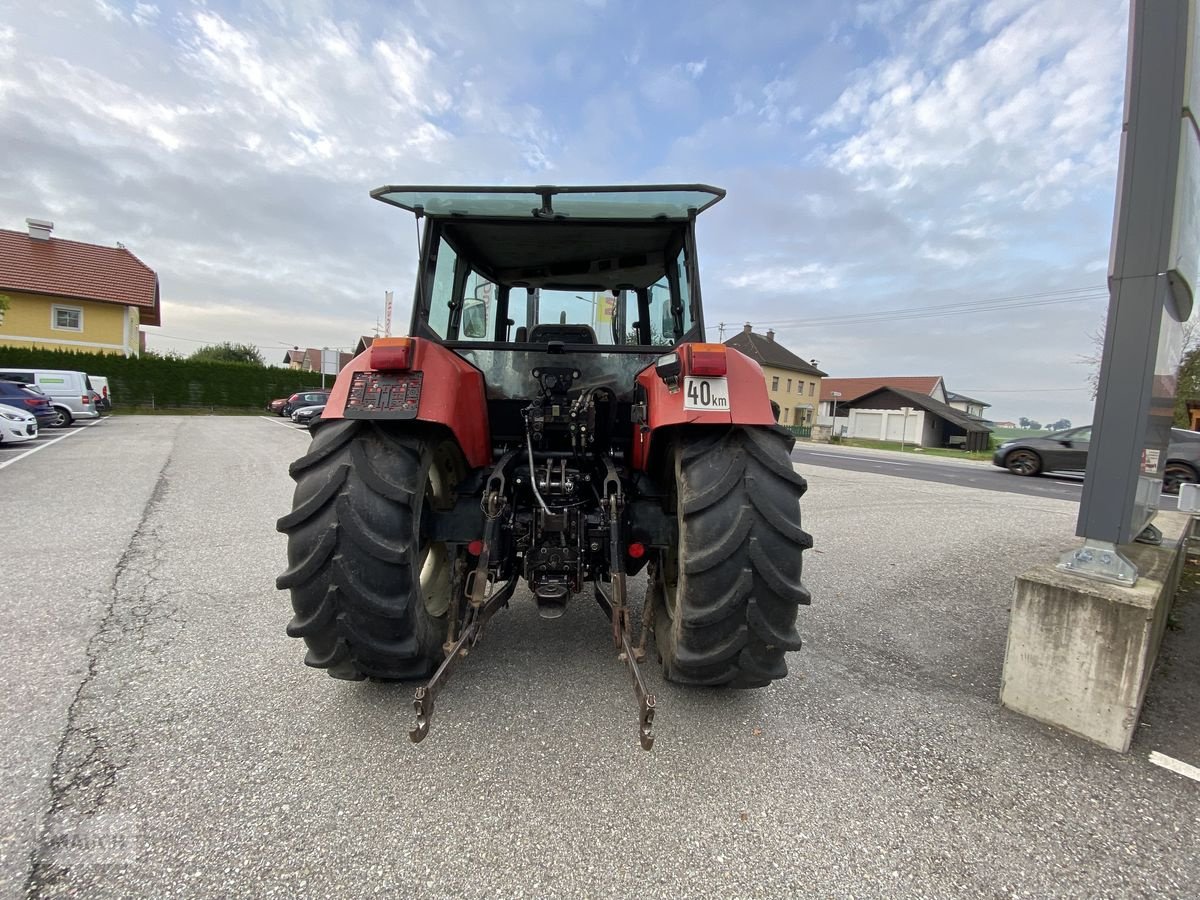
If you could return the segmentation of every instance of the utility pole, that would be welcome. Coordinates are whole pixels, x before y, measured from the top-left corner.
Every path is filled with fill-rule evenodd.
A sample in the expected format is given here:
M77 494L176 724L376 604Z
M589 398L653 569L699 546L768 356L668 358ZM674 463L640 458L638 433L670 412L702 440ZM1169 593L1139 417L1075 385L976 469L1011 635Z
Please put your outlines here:
M719 341L724 344L724 333L726 325L723 322L718 324L719 332Z

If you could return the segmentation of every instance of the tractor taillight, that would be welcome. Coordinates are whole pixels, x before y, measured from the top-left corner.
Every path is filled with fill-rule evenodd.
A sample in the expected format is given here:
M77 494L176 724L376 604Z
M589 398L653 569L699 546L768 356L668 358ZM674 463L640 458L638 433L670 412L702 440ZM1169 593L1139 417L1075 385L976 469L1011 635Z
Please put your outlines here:
M470 555L476 557L480 556L483 550L483 541L476 539L469 542L467 550Z
M727 370L726 347L722 344L708 344L698 343L685 345L687 349L687 362L686 371L687 375L704 376L726 376Z
M646 549L642 543L638 542L631 542L627 548L627 552L630 557L634 559L640 559L645 555Z
M400 338L377 338L372 344L370 351L370 368L379 371L401 371L408 370L412 363L412 339L405 337Z

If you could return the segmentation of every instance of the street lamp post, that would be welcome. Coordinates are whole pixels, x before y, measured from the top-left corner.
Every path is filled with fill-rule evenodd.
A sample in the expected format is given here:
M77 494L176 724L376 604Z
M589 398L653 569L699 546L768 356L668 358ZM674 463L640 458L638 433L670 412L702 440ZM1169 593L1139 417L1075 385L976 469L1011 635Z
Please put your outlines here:
M833 412L831 428L831 434L836 433L837 425L836 421L837 415L837 400L842 396L841 392L833 391L830 396L833 400Z
M321 364L322 384L321 386L323 390L325 386L326 366L327 368L326 360L328 351L328 347L323 347L322 350Z

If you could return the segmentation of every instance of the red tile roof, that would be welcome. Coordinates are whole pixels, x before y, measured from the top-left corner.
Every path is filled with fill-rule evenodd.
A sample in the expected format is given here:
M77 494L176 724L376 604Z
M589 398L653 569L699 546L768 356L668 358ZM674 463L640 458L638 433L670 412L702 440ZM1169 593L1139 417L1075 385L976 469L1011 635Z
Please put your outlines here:
M0 291L7 290L46 294L53 296L118 304L139 308L141 324L160 325L159 287L156 273L124 247L109 247L51 237L45 240L31 238L27 233L0 229Z
M839 402L850 402L882 387L897 388L931 396L941 380L941 376L902 376L896 377L844 378L824 378L821 383L821 400L832 400L832 392L840 392Z

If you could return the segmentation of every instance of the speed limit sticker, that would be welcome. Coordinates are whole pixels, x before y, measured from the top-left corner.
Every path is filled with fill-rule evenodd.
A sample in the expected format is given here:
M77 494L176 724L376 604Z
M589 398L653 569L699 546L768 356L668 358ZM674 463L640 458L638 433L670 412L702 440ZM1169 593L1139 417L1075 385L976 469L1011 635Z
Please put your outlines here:
M724 377L698 377L690 376L684 378L684 409L715 411L725 411L729 409L728 379Z

